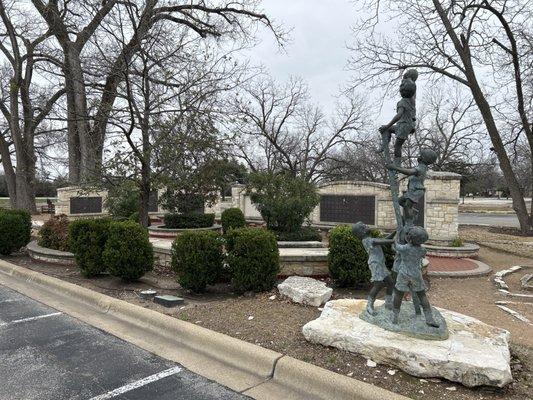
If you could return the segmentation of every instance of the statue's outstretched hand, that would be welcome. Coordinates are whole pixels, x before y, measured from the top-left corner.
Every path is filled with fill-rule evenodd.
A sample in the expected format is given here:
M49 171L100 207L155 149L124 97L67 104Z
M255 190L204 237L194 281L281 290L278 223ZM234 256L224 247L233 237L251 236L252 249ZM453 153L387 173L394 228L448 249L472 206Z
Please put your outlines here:
M379 132L382 133L387 132L385 131L389 130L389 127L387 125L383 125L379 127Z

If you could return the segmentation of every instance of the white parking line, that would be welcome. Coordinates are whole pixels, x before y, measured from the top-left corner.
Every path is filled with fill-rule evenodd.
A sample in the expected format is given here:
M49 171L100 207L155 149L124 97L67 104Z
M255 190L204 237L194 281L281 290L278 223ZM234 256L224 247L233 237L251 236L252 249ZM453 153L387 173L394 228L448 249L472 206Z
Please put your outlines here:
M60 312L55 312L57 313L52 313L38 316L25 318L17 320L12 320L14 321L0 323L0 327L10 325L26 322L37 320L54 316L59 315L62 313Z
M5 303L10 303L20 301L20 299L3 299L5 300L0 300L0 304Z
M174 375L178 373L182 370L180 367L174 367L163 371L123 386L101 395L94 397L88 400L107 400L125 393L139 388L169 376Z

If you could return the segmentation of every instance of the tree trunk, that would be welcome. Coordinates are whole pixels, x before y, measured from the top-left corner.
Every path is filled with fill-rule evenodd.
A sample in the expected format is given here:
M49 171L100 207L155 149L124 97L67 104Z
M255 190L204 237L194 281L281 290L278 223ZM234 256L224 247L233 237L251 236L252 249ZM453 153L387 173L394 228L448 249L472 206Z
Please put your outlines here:
M16 208L17 195L16 188L16 177L11 158L8 145L5 140L1 135L0 138L0 155L2 159L2 164L6 179L7 187L10 200L10 204L11 208Z
M29 149L21 149L17 154L16 183L16 194L17 192L15 208L27 210L32 214L37 214L37 210L35 202L35 157L33 154L29 154Z
M149 180L151 179L149 177L145 177L145 173L142 171L142 178L140 188L140 193L139 216L139 221L142 226L147 227L149 226L149 202L151 187Z
M513 203L513 209L515 210L520 226L520 230L524 233L530 232L532 225L532 220L529 215L526 205L523 193L521 189L515 174L498 130L493 118L491 109L474 77L474 81L470 81L470 87L474 98L484 121L490 137L502 171L505 179L509 188Z

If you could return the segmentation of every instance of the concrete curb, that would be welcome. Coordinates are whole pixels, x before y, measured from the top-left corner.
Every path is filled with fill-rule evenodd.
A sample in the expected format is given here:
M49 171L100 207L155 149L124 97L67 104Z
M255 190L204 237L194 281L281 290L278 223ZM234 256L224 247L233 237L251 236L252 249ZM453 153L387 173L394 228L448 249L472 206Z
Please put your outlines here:
M121 300L0 260L0 283L32 298L66 313L153 353L181 364L188 369L237 391L257 399L303 399L370 400L379 399L404 400L408 398L360 381L340 375L261 347Z

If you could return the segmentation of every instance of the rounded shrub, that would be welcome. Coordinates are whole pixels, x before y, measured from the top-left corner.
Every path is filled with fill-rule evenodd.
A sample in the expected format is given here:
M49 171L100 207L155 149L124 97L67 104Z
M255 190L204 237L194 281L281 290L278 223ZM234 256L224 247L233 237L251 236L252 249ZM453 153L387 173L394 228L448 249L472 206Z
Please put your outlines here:
M228 229L242 228L246 226L245 216L242 211L238 208L228 208L222 212L221 217L221 222L224 233L230 230Z
M81 219L73 221L69 224L68 237L69 235L69 245L70 251L74 253L77 264L81 271L82 275L89 277L97 275L106 271L106 267L102 258L102 254L108 238L108 228L112 220L105 218L99 219Z
M21 212L17 212L20 210L2 210L0 213L0 254L7 255L19 250L23 247L28 244L31 236L31 216L29 226L28 228L27 218L30 213Z
M61 251L69 251L69 242L68 233L69 221L67 216L63 214L53 216L47 221L43 225L39 232L38 244L43 247Z
M352 234L351 227L344 225L340 225L330 231L329 245L328 264L330 274L337 285L341 287L362 285L368 283L371 276L368 266L368 256L362 244L361 240Z
M322 238L318 229L310 226L303 226L298 230L291 232L282 232L276 231L274 232L278 241L322 241Z
M137 223L132 221L124 221L118 222L114 221L109 226L107 239L102 257L108 271L111 275L119 277L127 281L136 280L140 278L147 272L152 270L154 260L153 249L149 239L147 230Z
M182 234L177 237L172 246L172 259L171 264L178 277L178 281L183 288L191 290L195 292L203 292L206 288L206 286L215 283L221 277L223 268L223 257L221 236L217 233L212 231L190 231Z
M277 275L280 271L279 256L279 252L275 235L271 232L264 229L248 228L231 229L226 236L226 246L228 254L227 259L231 276L232 283L236 292L241 293L248 291L253 291L258 292L272 289L276 282Z
M193 213L183 214L173 213L169 213L164 215L164 224L165 228L170 229L185 229L206 228L210 227L214 225L215 218L215 214L207 214Z

